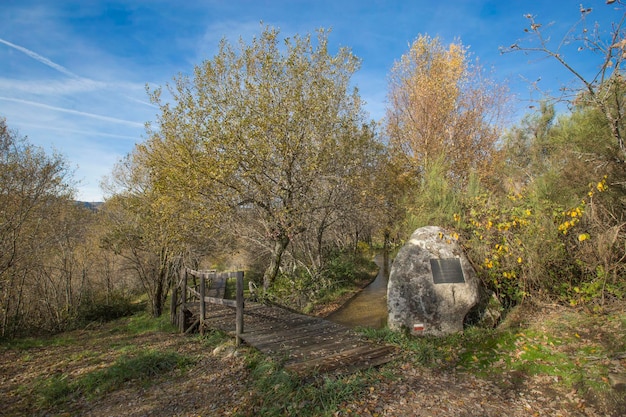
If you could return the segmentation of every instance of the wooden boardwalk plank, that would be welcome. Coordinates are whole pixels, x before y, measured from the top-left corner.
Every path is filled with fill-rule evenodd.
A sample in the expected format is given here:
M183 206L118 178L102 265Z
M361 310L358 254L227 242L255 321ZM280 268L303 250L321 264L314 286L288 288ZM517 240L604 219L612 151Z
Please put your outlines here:
M307 325L314 321L309 318L297 318L288 320L274 319L267 319L264 321L259 321L258 318L256 323L252 320L247 320L248 318L244 311L244 322L247 323L253 324L253 326L248 328L251 330L245 332L252 337L256 335L266 335Z
M270 346L274 344L297 346L304 346L314 344L326 343L335 340L351 340L354 336L349 329L323 328L319 328L316 330L314 329L305 331L303 330L299 331L296 329L288 336L283 338L279 337L268 339L256 340L252 337L251 343L260 348L265 345Z
M361 346L343 351L312 359L303 360L287 361L285 368L296 373L323 372L328 372L342 368L348 370L355 370L367 368L385 363L392 359L390 355L396 350L392 347L388 346L380 346L374 347L370 346Z
M380 365L393 359L397 348L391 346L378 344L364 339L348 327L319 318L291 312L285 309L247 302L244 311L244 331L241 337L246 343L262 352L285 360L285 368L298 374L305 374L336 371L349 372ZM232 333L235 329L235 308L208 303L206 311L205 326Z
M326 334L332 332L336 332L344 329L329 326L327 322L320 320L313 322L305 323L288 327L273 328L271 332L264 331L260 332L257 331L246 333L246 337L252 342L256 344L268 343L272 343L275 341L282 342L293 339L305 337L310 334Z

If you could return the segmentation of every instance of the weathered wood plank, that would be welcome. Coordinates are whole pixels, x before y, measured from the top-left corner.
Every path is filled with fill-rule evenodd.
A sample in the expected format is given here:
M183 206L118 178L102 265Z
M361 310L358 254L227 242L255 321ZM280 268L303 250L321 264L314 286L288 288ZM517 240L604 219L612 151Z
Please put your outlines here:
M225 299L221 298L217 298L210 296L205 296L204 299L207 303L216 304L236 308L237 304L235 300Z
M341 328L328 326L328 322L321 320L301 323L286 327L284 326L274 329L270 332L261 332L247 333L247 337L257 343L271 342L272 340L276 340L280 341L289 340L293 338L300 338L312 333L322 334L337 330L341 330Z
M390 346L380 346L368 345L346 350L322 357L303 361L289 361L285 364L285 368L296 373L321 372L327 372L342 368L350 369L354 370L367 368L385 363L393 359L392 354L395 349Z
M299 345L296 351L291 351L290 357L294 358L307 358L327 356L327 355L359 346L363 342L359 339L334 338L329 340L325 340L323 344L318 344L312 343Z
M321 349L324 346L334 344L333 342L337 340L342 340L345 342L349 342L351 334L346 332L341 335L334 334L330 336L322 334L299 337L297 336L283 341L277 340L273 340L260 343L254 342L250 343L261 351L297 351L303 348L311 346L316 346Z
M349 328L323 319L290 312L284 309L249 303L244 311L246 330L241 336L244 341L264 353L287 359L285 368L298 374L335 371L350 372L383 364L393 359L394 347L378 344L365 340ZM235 310L229 307L210 304L207 309L206 325L233 333L235 328Z

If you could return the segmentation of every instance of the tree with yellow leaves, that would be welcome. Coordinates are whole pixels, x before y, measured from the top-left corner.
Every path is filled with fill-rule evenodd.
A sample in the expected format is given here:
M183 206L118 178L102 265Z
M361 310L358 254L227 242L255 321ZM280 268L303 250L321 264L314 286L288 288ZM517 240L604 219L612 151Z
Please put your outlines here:
M388 95L389 105L387 112L386 128L396 163L403 167L404 174L411 182L420 180L431 165L445 160L447 180L462 185L466 184L471 173L475 173L484 179L490 175L499 159L496 144L500 135L500 125L506 97L504 88L486 77L481 67L476 63L472 63L467 48L458 41L445 46L440 39L422 35L414 41L409 50L394 66L391 72Z

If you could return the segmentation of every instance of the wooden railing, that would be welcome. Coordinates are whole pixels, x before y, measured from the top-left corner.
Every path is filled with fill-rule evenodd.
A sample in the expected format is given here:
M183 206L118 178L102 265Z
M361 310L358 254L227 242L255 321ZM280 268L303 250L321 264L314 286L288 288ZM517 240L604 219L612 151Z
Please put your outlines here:
M236 324L235 332L237 345L241 344L241 336L244 332L243 323L244 300L243 281L244 271L228 272L217 272L212 270L200 271L185 268L181 270L179 283L173 289L172 293L170 315L172 324L176 325L181 332L188 333L194 331L197 327L200 333L204 333L204 322L206 318L206 303L218 304L231 307L236 309ZM236 278L236 294L234 300L224 298L226 283L229 278ZM199 308L198 318L193 323L189 323L189 318L193 316L192 310Z

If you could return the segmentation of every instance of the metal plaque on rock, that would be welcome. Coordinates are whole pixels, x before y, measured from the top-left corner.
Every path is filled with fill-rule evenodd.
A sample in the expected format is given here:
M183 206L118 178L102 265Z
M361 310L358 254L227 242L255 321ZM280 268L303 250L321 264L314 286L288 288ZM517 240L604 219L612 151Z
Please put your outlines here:
M460 283L465 283L463 272L459 258L448 258L446 259L430 259L431 268L434 284Z

